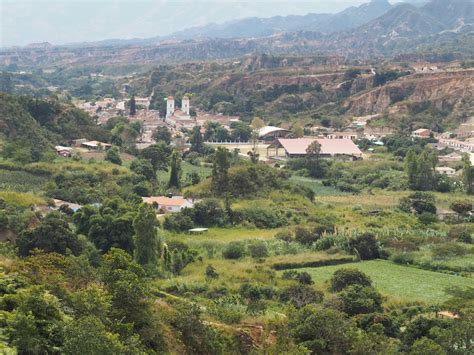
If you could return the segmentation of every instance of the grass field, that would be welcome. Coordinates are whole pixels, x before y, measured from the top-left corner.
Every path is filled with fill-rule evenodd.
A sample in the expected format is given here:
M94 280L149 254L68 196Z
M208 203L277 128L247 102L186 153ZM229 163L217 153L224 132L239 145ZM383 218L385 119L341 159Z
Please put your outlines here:
M323 285L332 275L337 269L350 267L356 268L370 276L375 287L384 295L395 301L419 301L431 304L437 304L445 301L450 297L444 290L455 287L474 287L474 279L434 272L398 265L388 261L378 260L370 261L334 266L329 266L316 268L298 269L298 271L308 271L317 285Z
M332 186L324 186L320 180L299 176L292 176L289 180L303 186L307 187L313 190L316 196L333 196L348 195Z
M173 239L182 241L190 245L197 244L209 241L225 244L234 241L242 240L259 239L261 240L272 239L276 233L278 233L279 229L264 229L226 228L210 228L208 231L201 234L192 235L188 233L182 233L164 232L166 239Z
M28 173L23 171L0 170L0 190L4 191L8 191L27 192L32 191L36 192L39 191L46 180L46 178Z
M183 161L181 166L182 170L182 180L185 180L188 174L192 172L195 172L199 174L201 178L202 181L212 174L212 168L204 166L199 166L193 165L187 162ZM169 176L170 172L162 171L164 170L159 170L157 176L158 174L158 180L162 182L163 183L167 183L169 179Z

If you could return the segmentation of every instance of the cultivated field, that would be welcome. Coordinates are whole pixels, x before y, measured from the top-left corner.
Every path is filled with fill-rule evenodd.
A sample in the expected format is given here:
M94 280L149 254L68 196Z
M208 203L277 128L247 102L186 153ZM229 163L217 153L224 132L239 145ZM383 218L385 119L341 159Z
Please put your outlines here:
M370 276L376 289L389 298L396 301L418 301L433 304L438 304L447 300L449 296L446 292L447 289L458 287L465 288L470 286L474 287L474 279L458 276L451 275L398 265L389 261L377 260L334 266L329 266L314 268L298 269L298 271L308 271L317 285L323 285L332 275L337 269L350 267L356 268Z

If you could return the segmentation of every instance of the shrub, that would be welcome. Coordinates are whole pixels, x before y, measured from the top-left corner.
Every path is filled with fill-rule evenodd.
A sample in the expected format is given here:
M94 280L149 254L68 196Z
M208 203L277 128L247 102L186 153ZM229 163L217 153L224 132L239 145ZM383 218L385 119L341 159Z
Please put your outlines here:
M280 301L290 303L295 307L299 309L309 304L314 303L320 303L323 299L323 292L315 290L311 287L307 285L303 285L294 285L286 288L281 291L280 296Z
M426 212L422 212L418 217L419 222L425 225L436 223L438 220L437 215L432 213Z
M248 245L248 249L249 253L252 258L263 258L268 257L269 253L267 246L265 242L259 241L260 242L255 242Z
M372 285L371 279L364 273L356 269L346 268L342 268L336 271L335 271L329 282L331 283L329 288L331 292L338 292L351 285L359 285L364 287L368 287Z
M450 206L451 209L456 212L462 215L464 215L471 211L472 209L472 204L470 201L466 200L456 200L458 201L454 201Z
M219 277L219 273L216 270L212 265L207 265L205 273L206 279L217 279Z
M236 242L232 242L228 244L225 248L222 253L224 258L229 259L239 259L245 256L246 252L244 243L237 241Z
M378 243L374 235L369 233L365 233L354 238L349 241L349 246L352 252L358 256L362 260L367 260L379 258L380 256L379 248Z
M183 214L184 213L176 213L165 217L164 224L163 222L163 227L168 230L179 231L185 231L193 228L194 226L192 219L188 216Z
M287 222L286 218L278 211L272 209L258 208L247 208L236 211L240 214L242 220L254 224L258 228L264 229L277 228L282 226L286 224Z
M318 238L319 237L307 228L301 227L297 227L295 230L295 241L301 244L308 245L310 245L314 243Z
M280 240L287 242L291 242L294 240L292 232L289 230L284 230L282 231L281 231L276 234L275 234L274 238Z
M412 253L408 253L402 252L400 253L396 253L392 255L391 254L390 260L398 264L405 265L409 265L414 263L415 259L413 254Z
M296 279L300 284L309 285L313 284L314 283L311 276L308 272L302 272L297 274Z
M458 244L453 242L449 242L451 243L447 243L436 245L432 248L432 252L434 257L437 258L446 258L458 256L462 256L467 254L467 249L461 245Z
M354 284L345 288L338 294L338 298L342 301L342 310L349 315L363 314L383 311L382 310L382 296L372 287L365 287L361 285Z

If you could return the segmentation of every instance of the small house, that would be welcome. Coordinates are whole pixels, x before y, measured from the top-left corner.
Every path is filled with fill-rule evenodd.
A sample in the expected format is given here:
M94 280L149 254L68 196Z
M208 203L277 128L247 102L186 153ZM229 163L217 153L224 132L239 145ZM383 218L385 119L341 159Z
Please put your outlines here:
M452 168L443 166L444 167L436 167L435 170L438 173L442 175L453 176L457 175L456 174L456 170Z
M191 208L195 205L192 200L186 199L180 196L152 196L150 197L143 197L143 202L153 206L158 210L161 210L166 213L172 213L179 212L185 208Z
M419 138L428 138L431 136L431 132L432 133L430 129L421 128L412 132L412 137Z

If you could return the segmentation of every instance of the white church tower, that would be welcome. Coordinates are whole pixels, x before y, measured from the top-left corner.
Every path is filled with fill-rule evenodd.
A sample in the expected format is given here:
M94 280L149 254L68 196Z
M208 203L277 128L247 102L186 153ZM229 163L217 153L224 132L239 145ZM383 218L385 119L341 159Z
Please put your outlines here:
M169 96L167 99L167 105L166 118L167 118L171 117L174 113L175 109L175 101L173 96Z
M182 99L182 112L189 116L190 114L190 101L189 97L185 95Z

